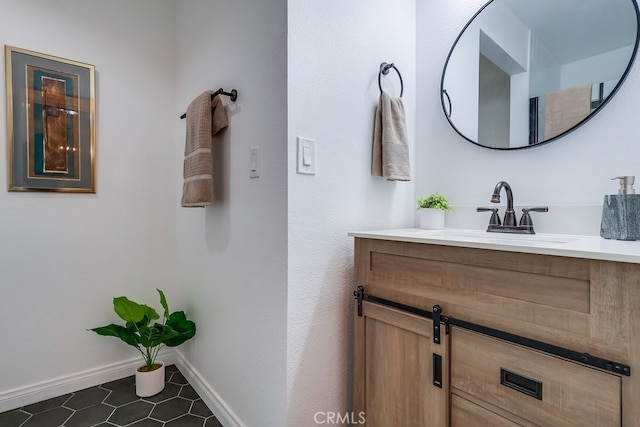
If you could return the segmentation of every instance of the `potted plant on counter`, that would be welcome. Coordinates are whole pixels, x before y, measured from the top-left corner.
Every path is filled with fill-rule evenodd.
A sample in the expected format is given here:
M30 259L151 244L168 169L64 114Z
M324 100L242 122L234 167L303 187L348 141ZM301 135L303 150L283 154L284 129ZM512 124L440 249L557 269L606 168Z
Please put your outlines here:
M137 303L123 296L113 298L114 311L124 321L125 325L110 324L106 326L89 329L100 335L117 337L127 344L136 348L141 353L145 364L136 369L136 394L140 397L147 397L152 396L162 391L165 385L165 371L164 363L156 360L162 346L176 347L194 336L196 332L196 326L194 322L187 319L183 311L170 312L163 290L157 289L164 312L161 322L153 322L161 318L155 309L146 305Z
M419 227L425 229L434 229L438 230L444 228L445 218L445 212L453 210L449 204L447 199L445 196L436 192L427 197L422 197L417 200L418 210L418 217Z

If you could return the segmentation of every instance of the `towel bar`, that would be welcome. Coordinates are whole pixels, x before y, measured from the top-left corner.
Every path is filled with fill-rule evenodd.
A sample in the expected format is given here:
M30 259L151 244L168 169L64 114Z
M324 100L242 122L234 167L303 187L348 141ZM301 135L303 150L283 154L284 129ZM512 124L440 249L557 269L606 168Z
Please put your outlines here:
M216 96L220 95L224 95L229 96L231 101L235 102L238 94L236 89L232 89L230 92L226 92L223 88L221 88L211 94L211 99L213 100ZM186 117L186 113L185 113L180 116L180 119L185 119Z
M393 63L389 64L385 62L384 62L380 65L380 69L378 77L379 88L381 93L383 92L381 84L381 74L388 75L390 67L394 69L398 75L399 79L400 79L401 87L400 97L402 97L403 93L403 80L401 75L399 71Z

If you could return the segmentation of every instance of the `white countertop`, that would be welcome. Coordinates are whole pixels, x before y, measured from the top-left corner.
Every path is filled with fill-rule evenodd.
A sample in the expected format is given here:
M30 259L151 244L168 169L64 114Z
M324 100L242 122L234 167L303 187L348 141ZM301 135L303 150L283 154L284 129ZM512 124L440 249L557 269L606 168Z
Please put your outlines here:
M452 229L438 230L407 229L382 230L353 232L348 234L354 237L420 243L517 252L582 258L613 261L635 263L640 263L640 241L626 241L610 240L594 236L547 234L528 235L524 234L492 233L479 230Z

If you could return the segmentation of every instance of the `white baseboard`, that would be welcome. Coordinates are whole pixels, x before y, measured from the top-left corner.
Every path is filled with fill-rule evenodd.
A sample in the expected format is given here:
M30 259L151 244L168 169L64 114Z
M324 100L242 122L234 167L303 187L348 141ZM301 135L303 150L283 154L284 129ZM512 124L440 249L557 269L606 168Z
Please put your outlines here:
M0 413L45 400L133 375L136 369L140 364L140 358L136 357L125 361L104 366L65 376L60 377L5 391L0 392ZM166 365L175 364L214 414L221 424L228 427L245 427L238 417L203 378L198 372L180 353L173 349L163 349L158 356L158 359L164 361Z
M202 377L198 372L182 355L178 350L175 354L175 364L205 403L211 410L223 426L230 427L246 427L231 409L220 397Z
M92 369L77 373L29 385L6 391L0 392L0 413L69 393L77 391L122 378L133 375L136 369L141 363L141 358L137 357L125 361ZM176 357L175 351L165 349L158 354L158 359L168 364L174 364Z

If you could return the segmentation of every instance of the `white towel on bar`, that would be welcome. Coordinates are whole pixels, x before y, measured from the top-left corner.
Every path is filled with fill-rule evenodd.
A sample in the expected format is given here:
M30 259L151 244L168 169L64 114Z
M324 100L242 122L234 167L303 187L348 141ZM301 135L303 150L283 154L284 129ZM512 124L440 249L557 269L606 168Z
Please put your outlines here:
M398 181L411 181L411 171L405 113L401 98L391 98L388 93L382 92L379 99L375 117L371 171L372 175L383 177L387 180Z

